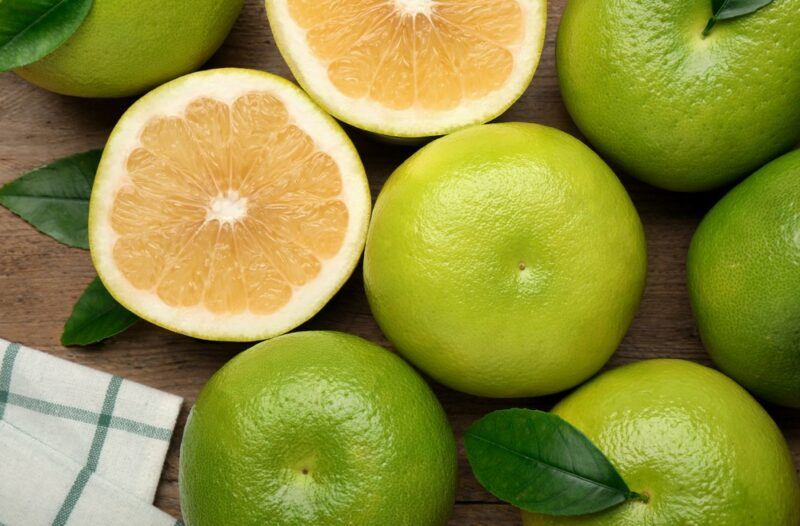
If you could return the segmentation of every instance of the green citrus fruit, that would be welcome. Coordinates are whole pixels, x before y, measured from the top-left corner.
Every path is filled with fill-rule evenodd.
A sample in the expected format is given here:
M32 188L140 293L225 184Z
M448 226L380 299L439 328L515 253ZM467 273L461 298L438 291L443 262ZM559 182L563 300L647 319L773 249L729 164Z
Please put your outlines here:
M184 0L164 2L160 0L95 0L88 16L80 28L63 46L44 58L28 66L15 70L21 77L43 88L62 94L85 97L122 97L136 94L198 68L217 50L230 30L242 7L244 0Z
M759 396L774 403L800 408L800 151L796 151L769 164L741 183L720 201L704 219L694 237L688 257L688 283L701 337L716 364L724 371Z
M607 455L632 490L646 495L648 502L631 501L597 514L580 517L555 517L523 513L525 526L800 526L800 488L789 448L775 423L751 396L734 382L715 370L684 360L648 360L619 368L603 374L568 397L555 407L554 412L581 430Z
M364 264L365 287L372 311L382 330L404 356L436 380L455 389L478 395L501 397L530 396L556 392L574 386L595 373L614 352L632 320L642 295L646 269L645 241L640 220L623 186L604 162L580 141L558 130L534 124L509 123L474 126L428 144L395 171L379 195L368 235Z
M634 0L619 2L604 0L570 0L565 10L558 35L557 62L563 97L571 115L583 133L600 152L631 175L662 188L681 191L697 191L717 187L748 174L795 145L800 139L800 78L797 71L800 56L800 3L795 0L776 0L753 14L718 22L707 36L702 35L712 13L710 0Z
M238 356L216 373L200 394L187 422L180 454L181 507L187 526L309 526L352 525L443 526L453 508L456 480L456 450L454 438L442 408L423 379L397 356L358 337L332 332L300 332L263 342Z

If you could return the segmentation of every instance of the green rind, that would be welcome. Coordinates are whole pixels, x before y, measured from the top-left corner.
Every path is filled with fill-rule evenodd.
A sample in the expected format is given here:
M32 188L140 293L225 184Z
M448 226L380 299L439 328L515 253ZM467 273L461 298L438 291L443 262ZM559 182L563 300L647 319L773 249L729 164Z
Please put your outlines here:
M761 398L777 404L800 409L800 151L794 151L765 166L729 192L705 217L693 238L687 261L689 291L700 335L714 362L724 371Z
M335 332L298 332L263 343L237 356L214 375L200 394L187 423L181 447L179 480L183 515L187 526L234 526L257 525L306 526L376 525L409 526L444 526L453 508L457 478L456 443L443 409L424 380L396 355L360 338Z
M39 61L14 71L23 78L47 90L66 95L97 98L125 97L138 94L200 67L220 46L230 31L244 4L244 0L177 0L166 2L159 0L95 0L93 8L80 27L64 45Z
M608 166L583 143L559 130L528 123L506 123L474 126L429 143L399 167L386 182L376 202L364 257L364 283L372 313L386 336L407 359L436 380L452 388L480 396L503 397L541 396L573 387L597 372L614 352L631 323L643 293L646 273L646 248L642 224L624 188Z
M558 34L556 52L562 97L574 121L593 146L623 172L664 189L686 192L709 190L737 180L800 143L800 79L797 71L800 55L800 3L795 0L777 0L757 12L734 20L720 21L708 37L701 35L711 14L710 0L663 0L616 2L605 0L570 0L565 8Z
M779 428L764 409L740 386L719 372L687 360L642 360L604 373L563 399L552 411L579 429L606 454L630 486L648 497L648 502L630 501L610 510L583 517L556 517L523 513L524 526L675 526L679 525L716 526L800 526L800 486L790 450Z

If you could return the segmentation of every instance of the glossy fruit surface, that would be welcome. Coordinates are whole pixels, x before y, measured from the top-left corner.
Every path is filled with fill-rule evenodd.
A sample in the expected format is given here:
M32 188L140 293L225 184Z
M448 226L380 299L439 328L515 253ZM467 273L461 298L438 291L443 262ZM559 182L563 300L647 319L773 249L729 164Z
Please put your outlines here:
M41 87L62 94L84 97L118 97L135 95L196 69L209 59L226 37L242 8L243 0L177 0L165 2L160 0L94 0L92 9L81 27L61 48L35 63L17 70L20 76Z
M397 356L358 337L332 332L299 332L259 344L230 361L205 385L187 422L181 450L180 478L181 506L187 526L338 526L353 525L444 526L453 507L456 481L456 445L443 410L425 381Z
M794 147L800 140L800 77L796 72L800 57L800 4L795 0L777 0L753 14L719 22L705 38L702 33L712 13L710 0L635 0L620 2L604 0L570 0L563 14L557 42L557 62L563 98L574 121L601 154L628 173L658 187L681 191L700 191L724 185L749 174L767 162Z
M364 260L365 286L371 309L382 330L404 356L436 380L455 389L483 396L508 397L542 395L573 387L599 370L618 346L637 309L644 286L646 267L645 242L641 222L623 186L604 162L580 141L558 130L534 124L507 123L475 126L432 142L402 164L388 180L376 202Z
M688 284L700 334L707 349L718 366L752 392L770 402L800 408L800 151L795 151L767 165L733 189L709 212L694 236L688 258Z
M647 360L606 372L579 389L552 410L582 431L606 454L632 490L647 495L649 502L630 501L606 511L583 517L549 517L523 513L525 526L741 526L745 525L796 526L800 524L800 487L790 451L779 429L766 412L744 389L719 372L692 362L680 360Z

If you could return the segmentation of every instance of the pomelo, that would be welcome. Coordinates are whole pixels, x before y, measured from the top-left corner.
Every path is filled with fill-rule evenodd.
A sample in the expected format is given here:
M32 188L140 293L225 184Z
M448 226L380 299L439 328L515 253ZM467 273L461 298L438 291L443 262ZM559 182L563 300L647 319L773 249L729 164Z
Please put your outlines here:
M647 360L606 372L579 389L556 406L553 411L579 429L606 454L632 490L645 495L647 502L630 501L605 511L582 517L556 517L524 513L524 526L800 526L800 487L790 451L779 429L767 413L745 390L719 372L695 363L681 360Z
M407 359L438 381L455 389L482 396L511 397L544 395L573 387L598 371L616 349L632 321L643 291L646 271L645 241L641 222L623 186L606 164L585 145L562 131L534 124L507 123L474 126L434 141L415 154L392 174L377 199L364 258L364 276L367 296L375 318L387 337Z
M360 338L333 332L302 332L283 336L256 346L233 359L212 378L200 394L188 420L181 448L180 465L181 506L186 526L310 526L381 525L404 526L444 526L453 508L457 472L455 440L442 408L423 379L395 355Z
M800 151L795 151L767 165L733 189L709 212L694 236L688 258L688 284L700 334L705 345L717 365L748 389L769 402L800 408Z
M531 81L543 49L547 12L546 0L268 0L266 4L271 28L279 48L299 82L310 95L330 113L349 124L384 136L410 138L442 135L468 125L485 122L498 116L519 98Z
M90 202L89 235L93 262L106 288L121 304L148 321L177 332L204 339L246 341L260 340L287 332L316 314L349 277L361 256L372 202L363 167L354 147L339 125L309 100L297 86L272 74L250 70L223 69L194 73L160 87L138 101L123 116L108 140L97 173Z
M563 15L557 41L557 63L563 99L576 124L600 153L629 174L661 188L682 191L700 191L724 185L753 172L768 161L791 149L800 139L800 75L796 74L800 58L800 3L795 0L776 0L757 12L731 20L719 21L707 36L702 35L712 13L710 0L632 0L621 2L602 0L569 0Z
M196 69L209 59L226 37L242 8L243 0L176 0L166 2L159 0L94 0L91 11L78 31L63 45L45 58L15 71L23 78L45 89L63 94L84 97L118 97L134 95Z

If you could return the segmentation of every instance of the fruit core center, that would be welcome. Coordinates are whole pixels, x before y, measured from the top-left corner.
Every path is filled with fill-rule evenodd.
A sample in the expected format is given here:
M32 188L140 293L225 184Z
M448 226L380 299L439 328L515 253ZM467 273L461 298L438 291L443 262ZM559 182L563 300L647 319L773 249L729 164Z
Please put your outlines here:
M210 97L200 97L187 104L180 116L154 115L139 133L139 144L128 155L125 166L127 178L116 194L110 220L117 237L113 246L113 259L130 284L143 293L154 295L172 309L199 307L213 315L239 315L247 312L259 316L273 315L290 303L297 289L311 284L321 273L326 263L340 253L349 230L349 208L343 196L344 182L337 160L317 148L314 138L294 123L285 103L269 90L243 93L230 104Z
M206 218L207 221L217 221L221 223L232 223L243 220L247 214L247 198L242 196L235 190L228 190L228 191L213 198L208 206Z
M401 14L413 17L419 14L429 17L431 16L435 0L394 0L396 8Z
M519 270L521 271L525 271L527 267L526 263L523 261L521 261L518 266Z

